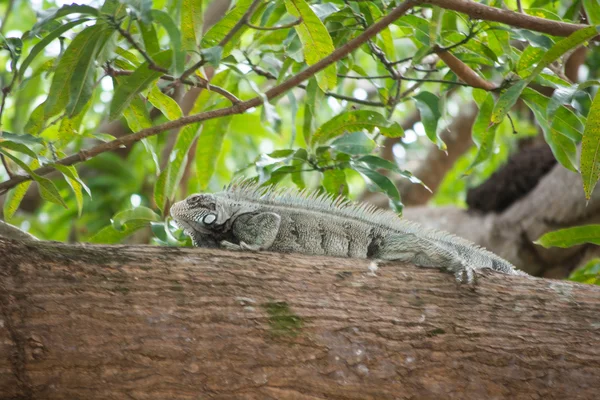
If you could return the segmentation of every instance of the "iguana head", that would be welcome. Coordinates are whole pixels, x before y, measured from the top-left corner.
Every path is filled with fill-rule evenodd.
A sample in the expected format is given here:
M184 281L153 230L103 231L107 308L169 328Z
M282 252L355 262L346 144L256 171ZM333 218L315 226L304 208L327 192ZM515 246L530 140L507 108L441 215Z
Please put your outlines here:
M170 210L171 215L175 221L193 241L195 246L212 247L210 243L206 243L210 237L214 242L214 238L215 231L218 231L224 216L223 211L219 206L216 196L212 194L194 194L182 201L177 202L173 204Z

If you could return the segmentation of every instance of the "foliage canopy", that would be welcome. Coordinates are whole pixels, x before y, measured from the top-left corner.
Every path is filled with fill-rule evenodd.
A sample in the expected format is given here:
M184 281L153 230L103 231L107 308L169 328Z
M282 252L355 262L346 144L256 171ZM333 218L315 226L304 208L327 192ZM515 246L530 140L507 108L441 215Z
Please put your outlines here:
M583 176L585 193L589 197L600 176L600 97L596 95L600 57L597 51L589 54L583 82L573 83L562 73L565 60L580 45L597 48L600 3L596 0L557 2L548 0L471 2L466 0L398 1L236 0L213 25L215 3L193 0L111 0L72 4L38 0L14 1L4 6L0 58L2 86L0 153L5 168L0 173L0 192L7 192L3 210L5 220L25 225L33 234L46 239L116 243L151 224L154 243L178 244L185 240L170 224L166 216L170 202L189 193L218 189L237 175L253 176L264 185L281 182L354 197L365 186L385 193L396 210L401 211L401 198L392 176L402 176L418 184L419 180L399 165L408 165L421 155L428 140L445 150L440 134L458 112L474 101L479 111L471 132L476 147L458 161L433 201L462 203L465 186L479 182L497 168L519 137L535 135L539 127L559 163ZM16 212L34 180L44 201L31 218ZM383 159L380 145L394 141L396 160ZM404 123L417 111L421 121L413 125ZM502 6L515 11L494 12ZM584 14L588 25L578 23Z

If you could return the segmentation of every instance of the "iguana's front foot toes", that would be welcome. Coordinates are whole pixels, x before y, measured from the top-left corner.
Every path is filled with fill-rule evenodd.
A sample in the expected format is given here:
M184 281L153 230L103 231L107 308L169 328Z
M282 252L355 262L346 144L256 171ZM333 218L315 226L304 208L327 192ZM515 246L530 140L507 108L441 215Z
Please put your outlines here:
M257 245L250 245L242 241L240 243L240 248L244 250L255 252L262 250L261 246Z
M239 245L232 243L225 240L224 240L219 243L221 248L223 249L230 250L238 251L244 249Z
M261 247L258 245L250 245L242 241L241 240L239 245L224 240L220 242L220 245L222 249L238 251L251 251L256 252L261 250Z

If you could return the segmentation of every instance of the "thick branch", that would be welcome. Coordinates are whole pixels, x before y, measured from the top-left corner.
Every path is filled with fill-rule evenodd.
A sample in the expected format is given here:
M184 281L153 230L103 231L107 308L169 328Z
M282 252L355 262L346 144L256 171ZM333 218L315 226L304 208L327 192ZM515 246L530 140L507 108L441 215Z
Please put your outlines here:
M515 27L523 28L556 36L568 36L578 30L589 26L588 25L567 23L532 16L508 10L488 6L469 0L419 0L419 3L423 3L435 5L445 9L452 10L466 14L473 18L502 23Z
M496 398L593 399L600 390L600 358L598 320L600 288L566 282L495 275L480 278L477 288L457 287L451 274L394 263L384 263L374 272L368 261L265 253L239 253L214 250L135 246L87 246L42 242L13 242L0 239L0 393L7 399L181 399L204 398L239 399L384 399L411 398L478 399Z
M77 153L57 161L61 165L71 165L79 163L104 152L111 151L165 131L198 122L234 114L239 114L253 107L257 107L263 105L263 96L256 96L255 98L239 103L227 108L218 109L184 117L149 128L140 131L97 146L89 150ZM387 15L371 26L360 35L341 47L337 49L328 56L280 84L266 91L264 95L268 100L278 97L327 67L327 66L340 60L363 44L409 10L415 4L414 0L407 0L399 6L395 8ZM31 176L18 175L0 184L0 194L24 181L32 180ZM35 170L36 175L44 175L54 170L52 166L48 165Z

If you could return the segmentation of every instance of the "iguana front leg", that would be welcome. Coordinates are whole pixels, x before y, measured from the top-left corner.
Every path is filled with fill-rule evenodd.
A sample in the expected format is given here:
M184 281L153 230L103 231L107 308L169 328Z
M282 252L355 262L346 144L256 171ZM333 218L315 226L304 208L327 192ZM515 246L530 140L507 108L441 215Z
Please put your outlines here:
M252 251L267 250L271 247L275 240L278 233L281 221L281 217L277 214L270 212L263 212L263 213L243 215L238 217L233 224L232 231L235 237L238 239L239 245L226 241L221 241L220 244L222 248L233 250L248 250Z

